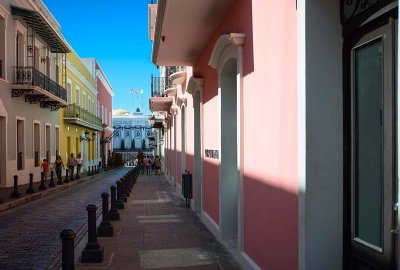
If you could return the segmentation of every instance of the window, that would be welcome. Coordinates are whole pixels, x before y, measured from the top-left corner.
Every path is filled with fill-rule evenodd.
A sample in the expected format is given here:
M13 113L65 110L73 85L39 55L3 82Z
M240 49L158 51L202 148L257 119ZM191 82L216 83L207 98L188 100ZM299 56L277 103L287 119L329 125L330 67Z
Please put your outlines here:
M45 129L45 151L46 159L49 160L50 160L50 127L52 127L48 124L46 124Z
M83 92L82 101L82 108L85 109L86 109L86 94L87 93Z
M105 108L105 121L104 121L107 125L108 121L107 112L107 108Z
M79 106L80 104L80 89L77 87L76 89L75 104Z
M72 102L72 86L70 82L68 82L67 85L67 101L70 105Z
M104 107L102 104L102 112L101 117L102 123L105 123L104 118Z
M88 96L88 106L87 111L91 112L91 98L92 97Z
M59 140L60 136L59 135L59 127L55 127L55 155L57 156L59 153L59 143L60 145Z
M39 167L40 151L40 125L37 121L36 123L35 121L33 129L34 131L33 141L34 149L34 165L35 167Z
M17 143L16 147L17 161L17 170L23 170L24 168L25 154L25 137L24 124L24 120L22 119L17 119L16 126L16 139Z

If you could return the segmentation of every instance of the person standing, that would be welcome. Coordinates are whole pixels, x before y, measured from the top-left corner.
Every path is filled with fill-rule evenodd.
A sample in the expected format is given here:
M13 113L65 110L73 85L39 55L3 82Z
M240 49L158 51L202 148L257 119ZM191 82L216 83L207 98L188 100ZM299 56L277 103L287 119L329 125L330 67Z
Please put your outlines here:
M81 156L81 152L80 154L79 152L76 159L77 169L76 179L80 179L81 170L83 165L83 160Z
M161 162L159 157L157 155L154 160L155 173L157 176L160 172L161 168Z
M44 181L46 181L48 177L49 163L48 165L47 159L43 159L43 161L41 165L40 166L42 170L44 178Z
M152 163L152 159L148 156L146 165L147 167L147 175L151 175Z
M76 158L75 158L73 153L71 153L67 163L68 169L69 167L70 180L74 180L74 168L77 163Z
M62 170L64 167L64 165L60 155L57 155L56 160L55 160L53 169L55 168L56 175L59 182L61 182L61 178Z

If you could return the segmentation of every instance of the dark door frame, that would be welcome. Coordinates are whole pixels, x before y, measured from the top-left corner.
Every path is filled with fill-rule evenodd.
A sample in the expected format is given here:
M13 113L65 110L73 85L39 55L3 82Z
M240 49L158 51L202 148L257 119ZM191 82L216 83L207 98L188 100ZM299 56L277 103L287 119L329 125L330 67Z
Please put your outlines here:
M351 265L351 239L352 237L351 224L352 219L351 214L351 184L352 180L351 176L352 156L352 140L351 136L352 126L351 116L352 112L352 102L351 95L352 91L351 78L352 74L351 65L352 49L363 36L381 27L390 23L392 19L398 19L397 7L381 15L375 19L363 25L351 32L343 31L343 47L342 51L343 71L343 159L344 163L343 178L343 190L344 194L343 199L343 269L348 270L352 270ZM397 179L397 160L396 151L394 151L393 159L394 169L393 174ZM395 128L393 131L393 143L394 149L397 149L397 133ZM391 269L394 269L396 262L394 260L396 251L393 250ZM394 112L397 106L396 95L394 95L393 104ZM395 112L393 118L393 125L396 126L397 120L397 116ZM397 186L393 185L393 192L392 196L396 195ZM395 43L393 37L393 47Z

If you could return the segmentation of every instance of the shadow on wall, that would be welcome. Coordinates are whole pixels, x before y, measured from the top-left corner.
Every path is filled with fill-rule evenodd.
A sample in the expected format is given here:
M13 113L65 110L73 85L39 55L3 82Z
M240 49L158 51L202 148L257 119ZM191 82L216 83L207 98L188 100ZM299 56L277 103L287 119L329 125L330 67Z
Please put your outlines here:
M244 176L244 215L243 219L244 231L244 249L246 254L263 269L298 269L298 195L296 191L292 191L288 186L292 186L296 179L279 179L276 177L254 177L261 172L251 171L247 171ZM220 202L219 159L204 158L203 163L203 210L212 218L214 222L220 225ZM196 172L191 171L193 178L193 196L196 196L195 185L196 187ZM194 160L193 155L187 155L187 161L190 162ZM182 175L180 172L178 178L181 179ZM187 165L193 167L193 163ZM240 195L237 194L237 201Z

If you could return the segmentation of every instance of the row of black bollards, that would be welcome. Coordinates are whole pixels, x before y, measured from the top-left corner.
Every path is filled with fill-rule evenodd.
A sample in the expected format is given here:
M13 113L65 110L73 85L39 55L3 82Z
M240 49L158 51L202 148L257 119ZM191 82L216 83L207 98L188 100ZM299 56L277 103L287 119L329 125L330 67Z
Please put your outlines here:
M54 181L54 171L50 171L50 181L48 185L48 187L55 187L57 183L57 185L62 185L66 183L70 183L68 182L74 180L72 175L72 179L67 177L70 175L68 173L68 169L66 169L66 175L63 182L61 175L57 175L58 180L56 184ZM14 185L12 193L10 194L10 198L20 198L21 194L18 189L18 175L14 175ZM26 194L31 194L35 193L35 190L33 184L33 173L29 173L29 185L26 191ZM44 178L44 174L45 173L41 172L41 177L40 186L37 188L42 191L47 189L46 182L47 179Z
M109 193L105 192L101 193L102 203L102 221L98 228L96 228L96 214L97 208L95 205L91 204L86 207L88 214L88 241L84 249L81 254L81 263L99 263L103 260L104 254L104 250L97 240L97 236L113 236L114 230L113 226L110 221L115 221L120 219L120 214L118 209L124 209L124 204L127 200L133 187L137 180L139 173L139 169L134 168L118 181L116 181L117 187L113 185L110 187L111 193L111 207L109 210ZM70 229L65 229L60 233L60 237L62 240L62 270L69 270L74 269L74 240L76 233Z
M89 164L88 169L88 174L86 175L90 176L98 174L100 169L100 166L96 165L92 165L91 167Z

